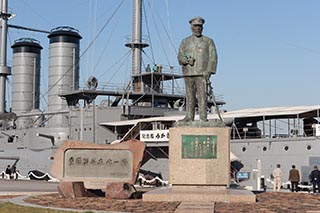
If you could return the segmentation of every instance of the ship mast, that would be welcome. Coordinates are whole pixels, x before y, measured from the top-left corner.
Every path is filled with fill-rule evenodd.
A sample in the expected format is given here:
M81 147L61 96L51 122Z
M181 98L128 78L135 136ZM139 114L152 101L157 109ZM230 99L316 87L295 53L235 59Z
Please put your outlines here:
M142 49L149 46L147 43L143 43L142 40L142 0L133 0L133 5L132 34L132 38L130 42L124 45L132 49L132 80L131 82L132 86L136 91L140 91L140 88L135 88L138 84L139 84L141 80L139 77L141 73L141 65Z
M8 19L13 15L9 14L8 15L7 6L7 0L1 0L1 12L0 16L1 20L1 40L0 61L0 113L4 113L5 111L6 104L5 103L6 97L5 99L6 89L6 79L9 74L10 76L11 70L10 72L10 67L7 66L7 33L8 27L7 23Z

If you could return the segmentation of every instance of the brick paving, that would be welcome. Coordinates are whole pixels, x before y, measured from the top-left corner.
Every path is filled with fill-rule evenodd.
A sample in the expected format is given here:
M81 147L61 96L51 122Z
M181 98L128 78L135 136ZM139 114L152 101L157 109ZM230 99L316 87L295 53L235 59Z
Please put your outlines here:
M104 197L92 197L70 198L62 198L57 194L50 194L39 196L29 197L24 200L26 202L39 205L63 208L68 208L86 210L92 210L124 212L147 212L168 213L172 213L176 209L180 202L144 202L140 199L118 200L108 199Z
M291 213L306 213L310 211L320 211L320 194L304 193L279 192L278 192L267 192L265 193L257 194L257 202L253 204L245 204L241 203L237 204L215 203L215 213L228 213L232 212L243 213L286 213L290 212Z
M265 193L257 194L257 202L252 204L240 203L215 203L214 208L214 213L228 213L232 212L247 213L288 213L286 212L295 213L320 212L320 194L304 193L276 192L267 192ZM178 202L143 202L141 199L117 200L108 199L103 197L95 198L91 197L87 198L79 198L69 199L61 198L56 194L52 194L48 195L43 195L32 197L25 199L26 202L47 206L88 210L116 211L123 212L147 212L170 213L176 210L180 203Z

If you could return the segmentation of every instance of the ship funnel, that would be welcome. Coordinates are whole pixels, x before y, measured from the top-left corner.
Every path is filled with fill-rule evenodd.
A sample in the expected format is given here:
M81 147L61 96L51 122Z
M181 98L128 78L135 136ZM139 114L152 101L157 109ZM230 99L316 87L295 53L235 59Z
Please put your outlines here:
M39 102L40 90L40 72L41 50L42 48L40 44L37 40L30 38L22 38L15 41L11 48L13 49L12 88L12 111L18 114L30 112L35 109L39 109L40 101ZM21 117L16 121L17 128L28 128L33 123L32 118L28 117Z
M62 99L59 95L77 90L79 89L79 64L80 40L82 38L77 30L71 27L63 26L52 29L48 37L50 41L49 60L48 97L48 111L57 112L68 108L67 103L64 99ZM67 118L63 115L54 115L48 122L48 126L64 126L68 125Z

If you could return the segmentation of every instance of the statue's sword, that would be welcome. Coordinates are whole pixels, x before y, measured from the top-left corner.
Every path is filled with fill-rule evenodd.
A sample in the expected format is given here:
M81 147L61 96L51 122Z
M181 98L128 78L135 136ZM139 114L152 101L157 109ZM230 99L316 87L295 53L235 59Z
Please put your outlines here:
M213 103L214 103L216 112L217 113L219 118L222 123L224 123L224 122L221 116L220 111L217 105L214 94L212 85L209 79L208 78L206 82L207 86L207 94Z

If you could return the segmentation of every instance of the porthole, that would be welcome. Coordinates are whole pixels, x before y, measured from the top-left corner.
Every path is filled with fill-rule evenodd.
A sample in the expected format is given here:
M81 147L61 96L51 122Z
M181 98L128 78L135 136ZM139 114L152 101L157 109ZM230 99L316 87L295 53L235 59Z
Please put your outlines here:
M265 151L267 150L267 147L264 146L262 150Z
M306 149L309 150L311 150L312 146L311 148L311 145L307 145Z
M245 152L246 151L246 147L242 147L242 152Z
M287 147L286 145L284 148L285 151L288 151L289 149L288 145Z

